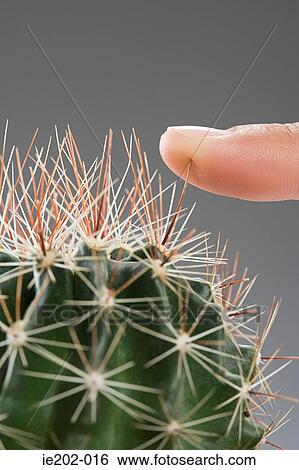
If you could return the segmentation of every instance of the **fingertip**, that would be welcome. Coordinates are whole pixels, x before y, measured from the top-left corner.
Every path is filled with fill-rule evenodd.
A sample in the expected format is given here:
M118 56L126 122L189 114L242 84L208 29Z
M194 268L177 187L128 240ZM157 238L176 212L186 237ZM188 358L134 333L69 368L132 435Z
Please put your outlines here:
M169 127L160 138L160 144L159 146L161 155L163 159L167 166L179 176L182 176L192 157L197 145L197 141L193 141L189 136L182 133L178 132L173 128Z
M189 178L190 183L205 190L216 194L254 201L264 201L294 199L298 199L299 161L298 157L299 139L299 131L294 133L286 132L285 126L269 125L263 125L255 126L249 125L225 130L213 129L191 126L171 127L161 136L160 145L160 151L164 161L172 171L182 178L186 177L190 161L192 162Z
M163 160L165 161L165 163L167 162L169 154L168 149L168 140L167 131L166 131L161 135L159 145L159 150Z

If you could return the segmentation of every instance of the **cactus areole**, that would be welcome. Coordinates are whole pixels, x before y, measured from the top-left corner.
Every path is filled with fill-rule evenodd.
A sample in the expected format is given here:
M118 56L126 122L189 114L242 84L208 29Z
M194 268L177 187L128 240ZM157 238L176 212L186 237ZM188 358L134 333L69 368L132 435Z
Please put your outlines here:
M255 306L247 307L246 298L253 284L245 273L237 274L237 259L230 272L219 242L211 248L207 233L187 230L190 213L181 207L186 185L178 192L175 183L164 189L160 175L150 176L146 157L134 132L128 140L123 136L127 165L121 177L113 173L111 154L112 132L107 137L100 157L88 168L82 159L72 133L69 128L54 148L49 145L39 150L32 141L26 155L21 157L17 149L9 153L6 148L6 129L1 157L0 184L0 446L8 449L255 449L265 442L276 426L264 410L277 396L271 393L267 381L276 371L270 372L272 357L262 358L261 350L278 310L278 303L274 302L267 314L265 329L255 335L253 331L260 313Z

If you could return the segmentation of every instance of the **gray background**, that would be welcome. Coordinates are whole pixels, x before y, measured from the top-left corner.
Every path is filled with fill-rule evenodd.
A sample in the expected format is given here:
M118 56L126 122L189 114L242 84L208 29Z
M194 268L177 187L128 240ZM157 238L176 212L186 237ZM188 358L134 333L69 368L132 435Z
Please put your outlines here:
M30 26L100 140L110 126L118 133L121 128L128 132L132 126L136 128L150 157L151 169L160 168L167 182L174 179L159 157L158 144L160 134L168 125L187 124L210 125L234 89L274 24L279 26L216 124L224 128L238 123L261 122L282 122L298 120L299 98L298 92L299 64L298 55L299 33L298 23L299 3L292 1L229 1L195 0L173 1L48 1L2 2L0 6L0 124L3 128L7 117L10 121L10 141L24 149L36 127L41 128L40 141L53 132L54 123L62 130L69 122L78 138L84 159L96 155L99 150L97 142L27 30L26 23ZM291 354L299 353L298 262L298 202L264 203L250 203L212 195L190 187L187 198L188 202L198 200L198 207L191 224L216 234L220 231L230 239L231 253L240 249L242 263L248 266L251 273L261 273L252 298L263 306L270 302L274 294L284 297L280 315L267 346L267 352L272 352L278 344L285 343L284 352ZM271 439L285 448L298 448L299 406L292 414L292 421ZM273 382L288 394L299 397L299 364L293 364ZM115 162L122 168L124 155L115 153Z

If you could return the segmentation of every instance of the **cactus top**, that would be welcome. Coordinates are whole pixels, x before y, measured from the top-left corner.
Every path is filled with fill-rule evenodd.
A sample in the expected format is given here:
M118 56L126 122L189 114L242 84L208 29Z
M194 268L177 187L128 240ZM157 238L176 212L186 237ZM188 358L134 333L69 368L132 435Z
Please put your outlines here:
M128 141L122 136L128 163L120 179L114 176L112 160L112 132L107 136L102 154L87 168L69 128L61 140L56 132L57 148L54 154L50 144L38 150L32 141L23 159L14 147L7 157L5 139L0 161L0 443L3 448L108 449L252 449L271 442L269 438L283 423L287 415L272 420L268 413L279 395L271 391L269 380L289 363L283 355L263 356L262 349L278 311L279 303L275 301L264 316L255 305L248 305L246 300L255 280L249 280L246 270L238 274L238 256L231 270L225 256L226 243L222 249L219 241L212 247L207 233L187 229L194 206L187 212L182 205L187 183L179 192L176 183L164 188L161 175L150 175L147 158L134 131ZM273 370L274 358L284 362ZM264 318L265 328L259 327Z

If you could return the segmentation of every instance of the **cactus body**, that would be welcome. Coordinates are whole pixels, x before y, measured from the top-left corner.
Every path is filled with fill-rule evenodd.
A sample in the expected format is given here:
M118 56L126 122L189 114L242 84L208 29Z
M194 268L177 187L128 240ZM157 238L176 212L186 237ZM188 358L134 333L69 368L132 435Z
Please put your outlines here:
M245 341L240 345L236 337L244 323L231 320L244 309L237 301L247 293L244 277L237 285L236 302L232 301L233 283L220 277L222 262L219 252L213 257L207 252L206 235L183 237L185 225L177 230L182 204L163 215L161 183L158 204L151 191L151 182L138 140L139 167L132 163L131 150L127 150L135 183L126 200L118 205L110 174L110 146L93 173L86 172L71 134L68 130L52 172L47 170L39 159L37 165L45 183L32 183L31 210L26 203L16 229L19 235L11 235L13 223L8 220L20 205L13 199L4 206L0 268L1 307L0 314L1 354L0 437L4 448L107 449L149 449L153 448L180 449L254 449L264 441L269 429L263 420L257 419L254 413L259 407L255 393L267 395L260 363L260 349L263 342ZM64 170L62 149L65 144L74 171L76 184L72 182ZM21 177L14 185L24 194L29 191ZM190 241L200 248L179 253ZM180 266L181 261L192 265L192 271ZM99 182L96 194L92 196L91 187ZM204 265L205 274L192 275ZM275 305L269 318L271 323L277 309ZM120 214L126 212L125 223L120 221Z

